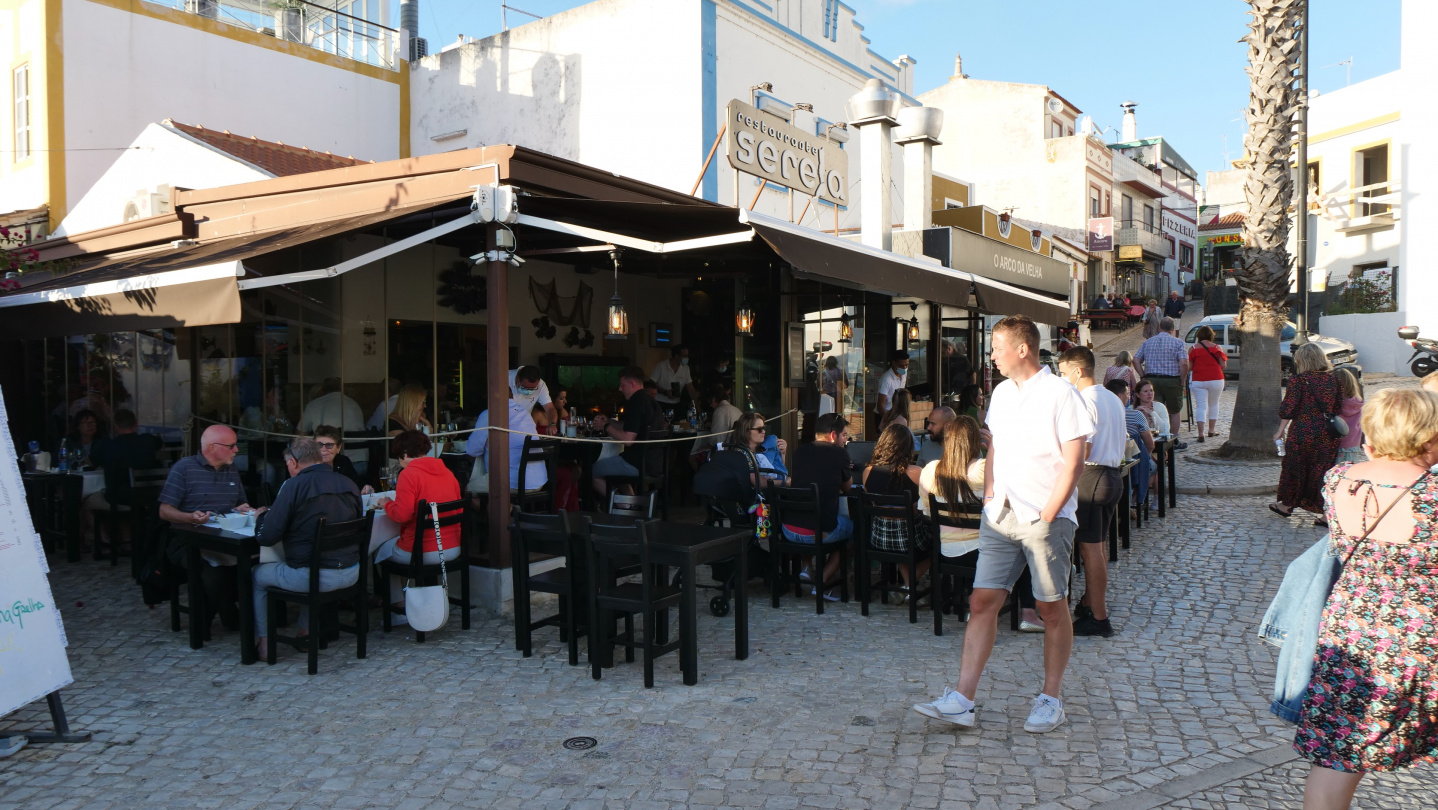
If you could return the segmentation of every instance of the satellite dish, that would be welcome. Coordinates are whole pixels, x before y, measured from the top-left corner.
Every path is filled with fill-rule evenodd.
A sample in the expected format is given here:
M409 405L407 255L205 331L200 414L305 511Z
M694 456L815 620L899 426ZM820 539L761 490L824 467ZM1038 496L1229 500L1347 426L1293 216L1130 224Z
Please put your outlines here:
M1050 98L1047 102L1047 107L1050 113L1056 115L1060 113L1063 109L1063 103L1059 100L1055 98Z

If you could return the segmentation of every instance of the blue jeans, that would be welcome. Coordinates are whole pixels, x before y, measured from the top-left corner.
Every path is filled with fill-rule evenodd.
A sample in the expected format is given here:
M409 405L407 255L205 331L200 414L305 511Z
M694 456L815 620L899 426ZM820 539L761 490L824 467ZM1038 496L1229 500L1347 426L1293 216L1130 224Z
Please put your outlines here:
M285 590L303 593L309 591L309 568L294 568L284 563L262 563L253 569L253 582L255 625L257 637L264 637L267 632L267 610L266 587L275 586ZM354 585L359 578L359 564L341 569L321 569L319 577L320 590L325 593ZM308 630L308 609L302 607L298 625L301 630Z
M825 542L836 542L849 539L853 536L854 525L849 517L841 514L837 516L837 523L833 530L825 534ZM784 526L782 530L785 538L792 542L813 544L815 538L814 534L806 535L794 533Z

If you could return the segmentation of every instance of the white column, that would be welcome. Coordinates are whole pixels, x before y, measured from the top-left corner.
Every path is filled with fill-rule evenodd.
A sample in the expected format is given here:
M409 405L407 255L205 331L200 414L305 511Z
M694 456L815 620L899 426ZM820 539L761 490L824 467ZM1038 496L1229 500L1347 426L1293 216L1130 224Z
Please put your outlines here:
M903 143L904 185L904 211L903 226L905 231L919 231L932 226L932 142L926 139Z
M888 251L892 246L892 163L891 132L893 125L891 119L882 119L860 125L860 147L861 243Z

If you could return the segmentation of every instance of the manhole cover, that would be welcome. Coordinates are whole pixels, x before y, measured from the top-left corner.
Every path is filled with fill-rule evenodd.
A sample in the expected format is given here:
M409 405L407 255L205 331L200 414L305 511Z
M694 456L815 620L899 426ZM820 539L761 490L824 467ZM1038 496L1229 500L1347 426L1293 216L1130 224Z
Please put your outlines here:
M575 737L567 739L563 742L563 748L570 750L587 750L593 748L597 745L597 740L592 737Z

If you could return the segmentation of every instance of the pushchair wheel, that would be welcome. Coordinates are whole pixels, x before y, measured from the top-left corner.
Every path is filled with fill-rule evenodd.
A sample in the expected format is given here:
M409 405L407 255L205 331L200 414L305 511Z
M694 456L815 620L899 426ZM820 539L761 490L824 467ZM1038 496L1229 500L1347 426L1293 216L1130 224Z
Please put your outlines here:
M728 615L730 611L730 604L729 599L722 595L711 598L710 607L711 613L716 617L723 617Z

